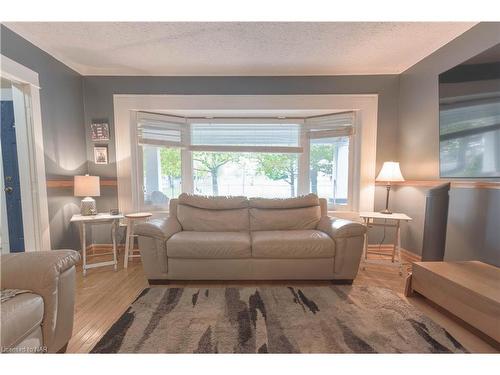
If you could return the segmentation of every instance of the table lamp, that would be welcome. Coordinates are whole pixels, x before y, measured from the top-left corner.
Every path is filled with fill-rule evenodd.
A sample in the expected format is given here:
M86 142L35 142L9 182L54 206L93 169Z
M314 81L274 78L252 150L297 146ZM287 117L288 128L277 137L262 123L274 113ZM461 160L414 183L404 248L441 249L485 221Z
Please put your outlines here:
M99 176L90 176L87 174L84 176L74 176L74 196L80 197L84 197L81 202L81 215L87 216L97 214L96 206L96 202L92 197L100 196L100 180Z
M385 209L380 213L387 214L392 214L392 212L388 209L390 189L391 189L391 182L395 182L404 181L403 177L400 170L399 162L389 161L388 162L384 162L383 166L380 172L376 178L376 182L377 181L385 182L387 191Z

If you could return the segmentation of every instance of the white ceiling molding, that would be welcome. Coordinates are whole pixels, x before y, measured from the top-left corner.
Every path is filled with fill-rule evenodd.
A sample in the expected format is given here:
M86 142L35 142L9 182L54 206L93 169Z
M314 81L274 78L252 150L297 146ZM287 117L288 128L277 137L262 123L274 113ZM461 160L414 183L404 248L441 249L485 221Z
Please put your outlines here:
M268 22L203 22L197 23L125 22L7 22L6 26L83 75L236 76L344 75L379 74L399 74L461 34L477 23L471 22Z

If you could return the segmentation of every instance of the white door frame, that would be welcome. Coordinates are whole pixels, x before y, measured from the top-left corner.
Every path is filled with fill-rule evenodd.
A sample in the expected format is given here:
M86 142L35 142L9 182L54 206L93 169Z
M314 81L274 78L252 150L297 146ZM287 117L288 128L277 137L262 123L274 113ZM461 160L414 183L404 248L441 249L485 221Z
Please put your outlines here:
M16 138L18 153L19 170L23 220L23 226L26 252L51 250L45 169L41 111L38 73L0 54L0 75L16 84L13 88L13 100L17 96L18 100L14 100L14 107L16 126ZM15 104L22 100L25 104L22 108Z
M113 98L114 110L114 131L115 135L119 209L124 212L131 212L137 209L136 204L138 192L131 175L133 169L132 131L135 118L135 111L182 110L264 110L268 109L291 110L315 110L344 111L356 110L356 126L359 131L355 135L358 146L354 155L355 168L360 172L353 182L353 189L354 193L352 206L355 211L372 211L374 206L376 147L378 107L378 94L286 95L143 95L114 94Z

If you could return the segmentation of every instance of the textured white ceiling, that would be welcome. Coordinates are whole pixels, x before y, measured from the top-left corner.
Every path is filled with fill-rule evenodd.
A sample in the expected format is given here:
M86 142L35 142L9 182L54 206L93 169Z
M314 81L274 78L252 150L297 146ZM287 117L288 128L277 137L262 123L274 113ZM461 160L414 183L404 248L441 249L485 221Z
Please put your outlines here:
M117 22L101 23L83 22L71 23L29 22L25 23L4 23L11 29L80 73L86 75L252 75L336 75L359 74L393 74L400 73L472 27L475 23L378 22L284 23L241 22L221 23L164 23L146 22L121 23Z

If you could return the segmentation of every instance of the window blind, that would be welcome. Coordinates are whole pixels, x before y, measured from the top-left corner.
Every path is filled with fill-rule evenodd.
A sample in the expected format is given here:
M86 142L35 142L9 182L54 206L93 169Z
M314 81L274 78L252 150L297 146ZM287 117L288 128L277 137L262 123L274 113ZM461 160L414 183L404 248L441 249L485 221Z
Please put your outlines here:
M182 146L182 129L185 121L184 118L180 118L173 116L140 112L137 115L137 135L139 144L143 144L163 146L180 147Z
M354 112L346 112L335 114L310 117L305 119L305 131L310 139L343 136L349 136L354 134Z
M300 123L291 123L276 121L266 121L258 122L254 119L250 120L248 119L244 121L228 120L200 122L191 122L191 149L196 150L221 151L276 152L302 152L302 148L299 145L299 140L301 127Z

